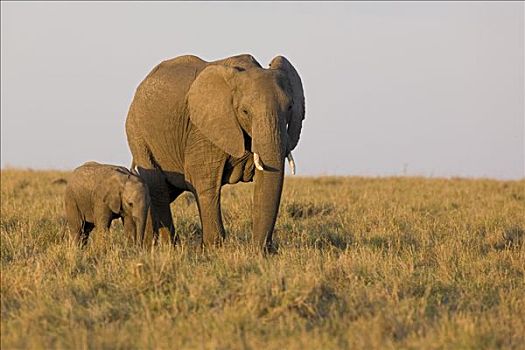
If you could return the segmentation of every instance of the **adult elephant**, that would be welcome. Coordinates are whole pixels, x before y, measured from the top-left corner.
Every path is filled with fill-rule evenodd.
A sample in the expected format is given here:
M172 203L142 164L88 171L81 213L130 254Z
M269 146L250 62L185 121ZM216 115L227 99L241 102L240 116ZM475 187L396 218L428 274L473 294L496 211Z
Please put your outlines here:
M127 139L133 156L133 164L146 182L150 191L153 219L148 231L150 237L146 243L150 245L153 231L163 239L170 237L173 242L177 242L169 204L185 190L192 191L198 204L203 234L203 246L209 246L221 243L225 236L220 207L221 185L254 181L253 220L253 241L260 249L272 248L272 234L278 212L284 177L284 160L287 155L294 173L295 166L291 153L298 143L305 113L303 86L298 73L285 57L277 56L272 60L268 69L264 69L252 56L246 53L210 63L190 54L162 62L151 71L138 87L128 113L126 124Z

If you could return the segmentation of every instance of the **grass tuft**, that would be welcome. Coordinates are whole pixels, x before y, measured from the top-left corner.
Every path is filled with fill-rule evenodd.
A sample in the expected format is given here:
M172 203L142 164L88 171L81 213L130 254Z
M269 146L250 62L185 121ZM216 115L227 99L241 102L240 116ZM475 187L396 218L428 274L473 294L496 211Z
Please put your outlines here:
M1 172L0 264L1 300L1 349L41 348L192 349L247 349L426 348L518 349L523 347L525 323L525 181L403 178L286 178L274 237L279 249L277 254L265 257L250 249L252 184L227 185L222 191L222 205L227 238L223 247L202 252L196 247L202 234L195 198L186 193L172 204L173 218L181 243L175 249L162 245L149 252L130 245L120 222L116 222L107 236L94 235L85 249L79 249L70 242L63 206L64 184L70 173L54 171L27 171L11 169Z

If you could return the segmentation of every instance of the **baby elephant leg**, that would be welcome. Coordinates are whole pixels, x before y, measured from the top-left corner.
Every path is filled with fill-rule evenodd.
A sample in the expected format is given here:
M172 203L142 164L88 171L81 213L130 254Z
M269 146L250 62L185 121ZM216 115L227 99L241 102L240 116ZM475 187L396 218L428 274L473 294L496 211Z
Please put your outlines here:
M103 205L95 206L94 213L94 218L95 224L94 222L95 229L94 236L91 241L97 245L102 243L102 241L108 233L110 228L113 217L113 213L107 208Z
M83 225L81 237L81 246L85 246L87 244L89 236L94 227L94 224L89 222L84 222Z
M70 232L70 236L74 243L78 245L83 243L82 237L84 233L84 227L85 223L78 208L75 200L70 192L66 190L65 198L65 202L66 216Z

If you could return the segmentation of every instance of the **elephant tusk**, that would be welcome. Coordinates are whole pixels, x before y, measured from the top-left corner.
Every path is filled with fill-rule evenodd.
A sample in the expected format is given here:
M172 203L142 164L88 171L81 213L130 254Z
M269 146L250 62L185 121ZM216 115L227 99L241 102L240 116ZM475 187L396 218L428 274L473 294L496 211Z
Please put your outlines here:
M264 169L259 156L257 153L254 153L254 163L256 168L261 171L264 171Z
M290 151L287 156L288 161L290 166L292 175L295 175L296 173L296 167L294 159L292 155L291 151Z

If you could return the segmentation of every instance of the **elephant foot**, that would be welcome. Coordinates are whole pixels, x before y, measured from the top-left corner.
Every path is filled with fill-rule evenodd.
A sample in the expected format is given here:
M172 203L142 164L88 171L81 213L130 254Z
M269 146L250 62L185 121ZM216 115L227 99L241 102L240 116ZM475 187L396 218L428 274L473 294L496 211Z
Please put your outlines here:
M172 244L172 235L169 229L165 227L160 227L159 230L157 242L157 244L164 245L168 245ZM175 243L174 241L173 239L173 243Z
M268 256L277 255L279 249L278 244L277 244L273 242L267 244L263 250L263 254L266 256Z
M223 233L217 233L219 234L208 235L204 235L202 242L202 247L205 249L217 248L223 246L223 244L225 240L225 234Z
M154 244L155 239L154 238L154 233L151 231L145 233L144 238L142 242L139 242L139 245L142 245L142 247L148 250L152 248Z

